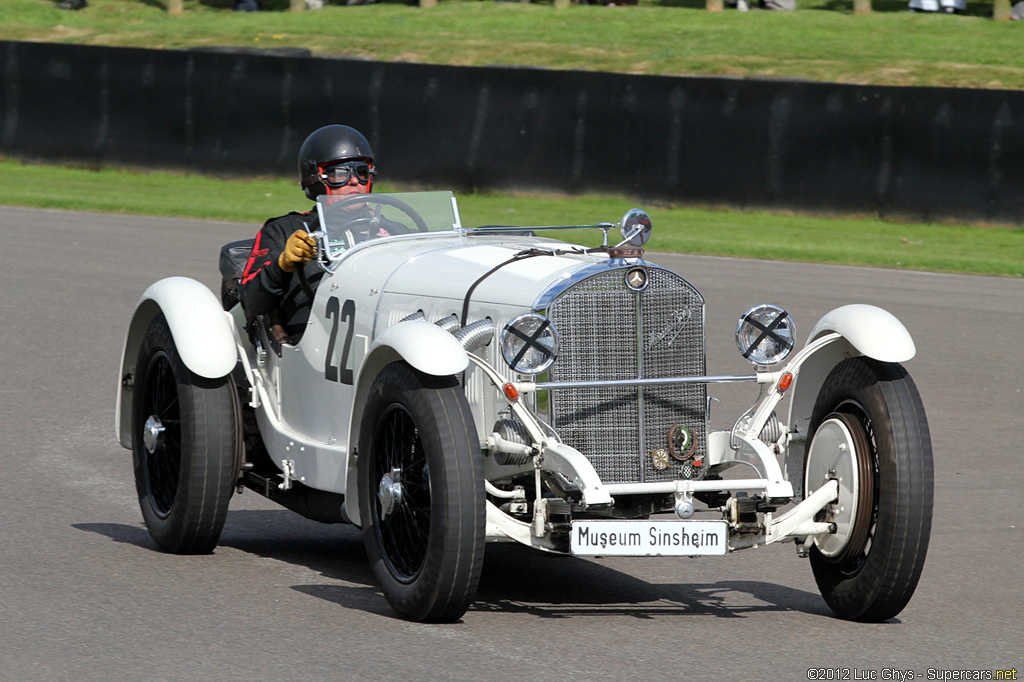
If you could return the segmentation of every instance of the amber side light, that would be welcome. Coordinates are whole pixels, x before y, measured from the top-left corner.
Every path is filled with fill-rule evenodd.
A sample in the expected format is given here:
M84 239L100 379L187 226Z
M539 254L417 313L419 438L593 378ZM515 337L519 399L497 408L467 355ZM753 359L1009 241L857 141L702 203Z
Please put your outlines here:
M507 383L503 385L503 390L508 399L514 401L519 399L519 393L512 383Z
M778 388L780 392L786 391L790 386L792 382L794 377L792 373L786 371L780 379L778 383Z

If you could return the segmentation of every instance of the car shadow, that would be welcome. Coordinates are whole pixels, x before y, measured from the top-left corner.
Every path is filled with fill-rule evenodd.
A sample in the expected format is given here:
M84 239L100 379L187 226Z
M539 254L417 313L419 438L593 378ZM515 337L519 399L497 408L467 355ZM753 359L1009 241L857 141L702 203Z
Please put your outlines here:
M360 530L352 526L337 524L322 524L305 519L292 512L283 510L231 510L214 555L221 549L230 548L258 557L287 563L317 572L335 584L295 585L292 589L334 603L387 617L396 617L377 587L367 560ZM144 527L117 523L75 523L71 527L107 537L116 542L131 545L154 552L161 552Z
M132 525L112 523L73 523L72 527L78 530L94 533L105 536L116 542L156 550L156 546L145 529Z
M478 592L469 613L521 613L543 618L626 616L645 619L663 616L712 616L720 618L742 618L751 613L792 611L834 618L818 594L771 583L747 580L707 582L651 583L594 560L546 554L516 544L488 544ZM342 606L390 618L399 618L386 602L375 583L359 530L352 526L318 524L285 510L241 510L230 512L219 546L299 566L318 573L332 583L293 585L290 589ZM73 528L106 536L113 541L159 551L146 530L138 526L109 523L78 523Z
M793 611L832 617L831 613L818 594L760 581L701 581L674 583L652 583L592 560L539 553L529 548L508 544L488 546L482 577L476 600L470 611L486 611L528 613L542 618L621 616L644 618L668 615L708 615L723 618L742 618L748 613ZM680 573L686 573L686 564L680 563ZM638 567L647 559L635 559Z

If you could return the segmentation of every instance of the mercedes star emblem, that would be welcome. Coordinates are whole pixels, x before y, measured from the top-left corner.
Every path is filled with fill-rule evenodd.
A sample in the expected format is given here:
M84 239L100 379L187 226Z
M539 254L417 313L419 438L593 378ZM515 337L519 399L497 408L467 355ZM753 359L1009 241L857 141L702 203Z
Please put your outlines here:
M637 267L628 271L625 278L625 282L629 288L635 291L642 291L648 286L648 272L643 268Z

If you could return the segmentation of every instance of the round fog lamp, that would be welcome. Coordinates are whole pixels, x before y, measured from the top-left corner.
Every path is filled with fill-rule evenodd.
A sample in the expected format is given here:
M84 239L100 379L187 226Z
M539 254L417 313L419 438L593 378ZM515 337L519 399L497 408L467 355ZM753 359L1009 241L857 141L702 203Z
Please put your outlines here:
M762 304L749 309L739 320L736 332L736 343L743 357L758 365L770 365L775 364L786 358L794 348L795 326L791 316L782 308L769 304Z
M528 313L516 317L504 326L500 336L501 352L506 362L514 371L524 374L538 374L548 368L556 360L558 345L558 336L555 328L550 321L539 315L532 313Z

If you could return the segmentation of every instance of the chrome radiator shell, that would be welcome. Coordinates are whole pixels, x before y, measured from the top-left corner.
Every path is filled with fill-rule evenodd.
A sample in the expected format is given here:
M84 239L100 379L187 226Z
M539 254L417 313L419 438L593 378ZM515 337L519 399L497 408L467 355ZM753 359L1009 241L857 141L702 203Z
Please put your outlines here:
M560 341L558 357L546 376L551 382L699 376L705 375L704 298L690 283L670 270L643 263L622 260L588 266L539 297L535 310L547 316L558 330ZM649 482L702 477L706 468L706 436L708 431L705 383L648 387L559 389L539 398L539 406L563 441L585 455L605 483ZM669 457L669 467L657 470L650 451L667 448L669 433L675 423L688 428L697 442L693 457L685 463ZM640 266L648 275L647 287L637 292L626 285L626 274Z

